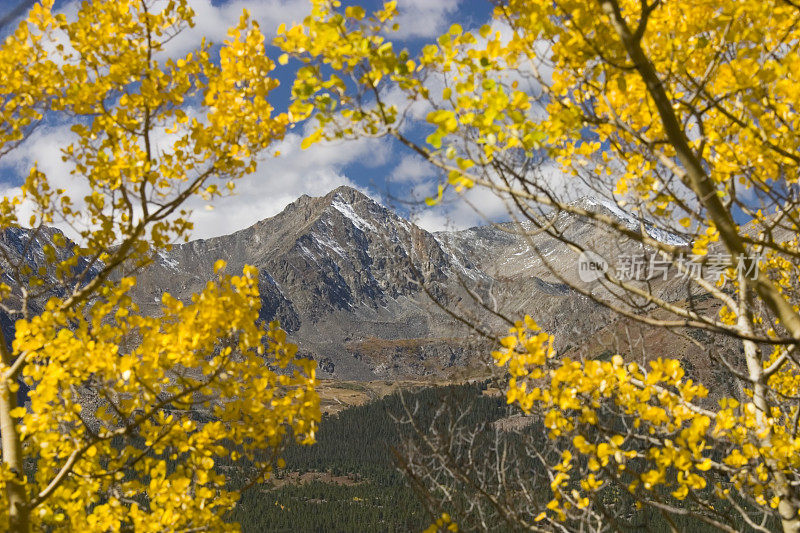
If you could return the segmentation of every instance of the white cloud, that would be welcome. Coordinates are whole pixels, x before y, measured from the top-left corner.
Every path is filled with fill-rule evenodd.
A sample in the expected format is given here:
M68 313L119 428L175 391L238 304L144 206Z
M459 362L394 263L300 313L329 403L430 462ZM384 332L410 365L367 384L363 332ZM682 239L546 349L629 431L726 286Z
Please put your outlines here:
M168 55L172 57L179 57L194 49L203 37L220 45L227 37L228 29L238 24L242 12L246 9L253 20L258 22L268 41L282 22L288 25L301 22L311 11L311 0L235 0L214 3L210 0L190 0L189 4L195 13L195 26L187 29L170 41ZM392 39L407 39L436 37L445 31L454 20L461 0L398 0L398 15L395 21L399 24L399 31L391 33ZM78 11L81 1L73 0L59 7L59 12L67 14L72 18Z
M399 14L395 20L399 25L399 30L391 34L391 38L398 39L425 38L435 37L447 30L459 6L460 0L399 0L397 5Z
M2 167L6 173L19 177L14 183L0 184L0 196L13 197L21 197L21 190L19 185L28 174L35 162L38 169L46 175L51 188L64 190L80 210L81 199L91 191L86 182L71 175L70 168L61 159L62 155L61 150L75 135L70 131L69 126L54 126L40 127L21 145L2 158ZM17 209L19 220L24 226L34 211L34 205L26 199ZM77 234L63 223L57 221L55 225L65 231L72 238Z
M436 196L438 185L441 181L434 166L415 155L409 155L401 159L389 176L390 181L409 188L409 196L415 207L411 209L411 219L425 229L432 231L464 229L493 222L505 221L521 216L518 207L511 202L507 195L493 191L487 187L476 186L459 194L451 188L447 189L442 200L438 205L429 207L424 204L424 199ZM545 191L562 201L571 202L583 196L601 196L580 179L567 174L553 160L545 160L541 165L528 171L526 175L528 185ZM488 171L483 178L498 182L498 178ZM531 206L537 211L542 206Z
M355 185L344 173L346 166L357 161L368 166L377 166L383 163L392 151L388 142L372 139L314 146L304 151L300 149L302 134L293 132L274 147L283 154L278 158L265 157L255 174L239 181L234 195L214 201L214 210L207 210L203 199L194 198L189 202L195 224L194 238L205 238L226 234L249 226L258 221L276 214L302 194L323 195L339 185ZM235 0L215 6L210 0L189 0L195 12L195 27L187 29L169 44L168 56L177 57L194 48L203 36L216 43L225 41L229 27L237 25L242 10L246 8L268 37L282 23L300 22L310 12L309 0ZM71 135L66 127L59 126L41 129L18 150L2 160L3 166L20 176L26 175L33 161L37 161L54 186L65 188L73 199L83 197L89 190L84 181L69 175L69 169L61 160L60 148ZM487 190L476 188L439 206L424 208L416 214L417 221L427 229L463 228L507 217L507 208L503 200ZM445 31L456 14L460 0L400 0L398 6L400 31L392 34L393 39L433 37ZM419 201L435 193L437 171L417 156L406 156L387 178L405 190L410 186ZM411 115L418 120L429 110L426 106L412 106ZM19 192L16 182L0 188L0 194L9 195ZM79 3L70 2L61 8L61 12L75 12Z
M215 43L222 43L227 37L227 32L229 28L238 24L242 12L245 8L252 18L258 22L265 35L269 38L281 23L292 24L301 22L311 11L311 0L235 0L214 3L210 0L190 0L189 4L195 13L195 26L184 31L170 42L169 55L176 57L184 54L195 48L201 37L205 37ZM399 0L397 22L400 26L399 30L391 34L393 39L428 38L437 36L445 31L454 20L461 0ZM82 2L73 0L59 7L59 12L74 16Z
M418 184L426 181L436 174L436 169L429 163L417 155L404 156L389 175L389 180L393 182Z
M221 44L227 37L228 30L237 25L244 9L248 10L251 18L259 23L268 43L280 24L285 23L289 26L293 23L299 23L310 13L311 5L310 0L235 0L214 6L210 0L190 0L190 5L195 13L195 26L184 31L169 43L168 55L174 57L182 56L195 48L203 37L217 44Z
M300 144L304 135L292 132L274 147L282 153L279 157L263 156L256 173L238 181L234 195L213 200L214 210L207 210L208 202L194 196L186 205L194 211L191 219L196 223L192 238L207 238L231 233L278 213L287 205L303 194L321 196L340 185L357 186L342 172L345 166L355 161L362 161L368 166L383 164L391 151L386 141L376 139L320 144L301 151ZM63 188L79 209L83 198L90 190L85 180L69 175L70 167L61 160L61 148L74 136L66 125L39 129L22 145L3 158L1 168L8 174L19 176L18 182L0 185L0 196L18 196L21 192L18 184L36 161L39 169L46 174L52 188ZM23 203L18 210L20 221L25 223L33 212L31 204ZM54 224L74 239L76 232L62 223Z
M343 172L344 166L355 161L377 165L384 161L390 150L386 142L374 139L313 145L306 150L301 150L300 145L303 135L291 133L275 147L282 153L277 158L268 157L261 160L256 173L239 181L233 196L214 200L214 210L206 210L206 203L197 197L188 204L195 210L192 219L195 223L194 238L205 238L227 234L247 227L263 219L276 215L301 195L322 196L341 185L357 186ZM361 191L373 196L369 191Z
M314 146L304 151L300 149L301 134L292 132L273 148L283 153L279 158L264 157L256 173L239 181L234 195L214 201L215 210L207 210L205 201L194 197L187 206L195 210L192 218L195 223L193 237L204 238L226 234L246 227L264 218L274 215L303 194L323 195L339 185L356 185L342 172L345 166L358 160L368 167L382 164L390 150L384 141L368 140ZM300 22L310 11L310 0L237 0L214 6L210 0L189 0L195 12L195 27L186 29L169 43L168 55L177 58L197 46L203 36L217 44L225 40L229 28L237 24L243 9L247 9L253 19L258 21L268 40L280 23ZM64 189L79 207L82 199L90 190L85 181L70 175L70 167L62 161L60 149L74 137L67 126L41 126L19 149L4 157L0 165L5 174L17 177L10 183L0 184L0 196L19 196L19 184L35 162L47 176L52 187ZM170 151L170 138L156 130L154 143L162 150ZM59 10L74 19L80 4L74 1L63 5ZM33 211L30 203L24 203L19 208L20 221L26 222ZM62 223L55 224L72 237L77 233ZM190 116L196 115L193 109L185 109Z
M292 24L301 22L310 12L312 3L308 0L234 0L216 5L212 4L211 0L190 0L189 4L195 13L194 26L185 28L166 44L165 56L175 58L184 56L198 47L203 37L214 44L222 44L228 37L228 30L237 25L244 10L249 12L251 19L257 21L269 44L280 23ZM81 2L73 0L58 7L58 11L66 15L69 20L74 20L80 8ZM65 34L57 33L55 42L47 46L52 52L57 44L68 45L68 40ZM166 2L154 6L154 10L165 7ZM59 55L53 55L57 60Z
M439 205L421 207L412 213L412 221L427 231L456 230L482 225L492 222L507 221L510 217L511 209L506 199L485 187L475 187L460 194L448 193ZM433 186L428 188L420 187L416 188L417 198L421 200L426 196L431 196L433 192Z

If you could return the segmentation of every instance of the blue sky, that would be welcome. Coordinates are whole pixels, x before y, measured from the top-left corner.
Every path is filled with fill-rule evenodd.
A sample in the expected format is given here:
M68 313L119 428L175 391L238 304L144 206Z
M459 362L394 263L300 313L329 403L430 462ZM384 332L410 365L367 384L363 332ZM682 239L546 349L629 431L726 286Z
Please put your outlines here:
M302 194L320 196L340 185L353 185L384 204L394 207L427 229L436 230L448 227L462 228L483 223L483 216L459 199L431 208L419 203L410 207L404 201L412 199L421 200L434 191L438 178L432 168L389 139L346 142L300 149L303 132L301 126L291 132L278 146L282 157L265 159L256 174L239 183L237 195L215 201L212 211L199 200L193 203L196 238L203 238L230 233L276 214ZM215 43L223 42L229 27L236 24L243 9L247 9L269 39L280 23L300 22L310 9L309 0L189 0L196 13L196 26L178 39L171 55L189 51L205 36ZM398 0L400 30L393 38L398 45L415 51L457 22L466 28L476 28L489 21L491 6L489 0ZM79 184L70 177L60 158L59 148L69 133L66 124L48 124L38 130L27 143L0 162L0 174L5 194L13 193L18 183L16 176L23 175L34 161L60 186L65 186L76 196L80 195ZM475 190L469 200L489 217L495 220L505 214L505 206L490 194ZM293 73L291 65L277 68L273 74L281 81L281 88L274 93L274 105L280 109L287 104ZM77 11L80 2L73 0L59 0L55 7L69 16ZM0 16L12 10L19 0L0 0ZM379 1L361 2L367 9L378 7Z

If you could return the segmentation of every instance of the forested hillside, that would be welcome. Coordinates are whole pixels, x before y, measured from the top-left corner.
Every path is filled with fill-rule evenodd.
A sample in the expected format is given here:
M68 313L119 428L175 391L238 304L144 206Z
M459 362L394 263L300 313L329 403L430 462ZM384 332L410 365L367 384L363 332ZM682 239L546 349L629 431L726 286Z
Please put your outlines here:
M334 416L323 418L317 444L310 447L292 446L285 453L286 467L284 473L279 475L276 484L290 472L328 472L334 476L347 476L350 481L346 484L311 482L304 484L284 484L277 489L270 483L246 491L231 518L239 522L244 532L282 531L421 531L431 523L431 517L417 499L404 476L395 467L390 447L399 445L401 436L394 418L403 414L403 406L419 403L421 416L430 415L441 402L457 402L474 405L468 423L476 425L485 424L505 416L508 409L503 398L483 395L483 385L474 384L422 389L412 392L396 393L366 405L350 408ZM420 423L424 424L430 420L421 419Z
M508 418L513 411L502 396L487 393L485 383L419 389L396 393L362 406L352 407L336 415L323 418L317 444L310 447L292 446L285 453L286 466L272 481L245 491L230 518L240 523L244 532L395 532L422 531L435 519L411 487L409 477L400 472L392 450L399 448L402 440L415 438L409 427L398 424L407 409L416 411L414 418L419 428L430 428L433 423L442 426L452 422L452 418L431 419L442 406L461 417L460 427L474 429L484 439L475 446L490 463L495 460L491 446L495 424L519 419ZM638 531L669 532L674 530L698 532L717 531L692 517L666 517L650 510L637 511L631 506L627 516L617 517L620 531L631 532ZM503 434L507 452L532 444L545 448L545 433L539 422L515 427L509 426ZM486 528L472 516L458 516L456 509L449 509L463 531L480 531ZM519 460L521 469L542 474L542 469L531 457L522 455ZM628 496L613 490L605 490L599 496L609 501L623 502ZM548 500L549 485L531 487L543 506ZM498 520L491 522L492 531L515 531L506 522ZM472 505L478 500L468 502L469 494L465 492L459 505ZM737 523L738 531L748 531L747 524Z

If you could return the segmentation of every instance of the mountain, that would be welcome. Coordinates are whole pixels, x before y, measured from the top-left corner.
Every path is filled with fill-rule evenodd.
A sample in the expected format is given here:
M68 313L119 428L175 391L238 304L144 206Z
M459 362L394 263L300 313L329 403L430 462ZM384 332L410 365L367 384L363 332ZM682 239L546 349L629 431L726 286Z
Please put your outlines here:
M531 231L531 224L499 224L452 232L428 233L353 188L341 187L320 198L301 197L276 216L227 236L178 245L158 257L154 265L141 275L134 297L146 311L156 313L164 289L184 300L204 286L218 258L227 260L231 273L250 263L260 269L263 320L279 319L304 354L318 360L322 376L344 379L383 379L426 376L447 376L465 367L477 367L488 359L492 345L445 311L449 309L492 332L501 333L508 328L501 316L514 320L529 312L543 328L555 335L561 351L583 344L618 318L570 286L578 281L575 252L547 234ZM617 242L605 231L585 219L562 212L553 222L568 239L581 243L604 244L604 253ZM601 205L603 209L630 224L618 208Z
M555 335L560 354L592 356L633 346L629 332L636 325L620 318L570 286L579 283L575 253L559 241L542 232L533 231L530 223L491 225L453 232L429 233L352 188L342 186L323 197L301 197L276 216L229 235L177 245L157 255L152 265L141 273L132 295L145 313L158 314L163 291L186 301L212 278L214 261L225 258L229 272L239 271L247 263L259 268L263 320L278 319L305 356L318 360L321 377L362 380L432 377L446 378L470 368L486 368L492 344L454 316L450 312L497 334L508 328L502 317L517 319L525 313L531 314L543 329ZM568 240L589 245L606 254L631 250L589 220L562 212L551 222ZM36 270L44 259L41 250L56 229L34 235L28 230L10 229L0 241L3 255L17 257ZM583 198L584 207L608 212L632 227L640 223L615 206ZM682 244L681 237L648 228L654 238ZM656 284L656 290L674 300L678 297L673 284ZM687 352L683 343L660 343Z
M278 318L304 353L317 359L323 375L352 379L364 379L431 374L466 361L470 335L431 300L422 286L448 307L468 297L459 280L481 281L486 276L471 264L462 261L435 236L406 221L353 188L341 187L321 198L301 197L279 214L231 235L174 246L171 251L160 254L154 265L141 275L134 296L147 312L157 312L162 291L166 290L179 298L187 298L202 287L210 277L215 260L226 259L230 273L239 270L245 263L259 267L263 319Z

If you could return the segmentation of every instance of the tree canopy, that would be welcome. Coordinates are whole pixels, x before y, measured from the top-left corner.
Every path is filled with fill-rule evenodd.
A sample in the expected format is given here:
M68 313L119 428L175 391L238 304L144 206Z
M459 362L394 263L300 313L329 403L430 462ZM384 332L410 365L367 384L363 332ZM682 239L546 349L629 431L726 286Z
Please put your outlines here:
M175 241L188 239L192 228L186 202L197 195L209 201L235 188L235 181L255 171L257 157L283 136L290 120L286 113L276 113L268 99L277 85L259 26L244 13L216 54L205 40L183 57L171 57L171 41L195 22L189 1L84 1L73 18L54 13L52 0L36 4L0 46L0 157L26 142L38 126L70 123L73 136L60 149L75 186L58 188L34 165L17 195L0 200L0 263L3 273L0 384L0 431L2 438L0 529L16 531L67 529L89 531L229 530L223 519L237 500L215 463L244 456L258 467L254 482L270 474L288 437L311 444L319 417L314 361L301 358L278 325L259 323L258 271L249 266L237 275L226 274L224 261L217 262L205 289L185 302L163 293L161 316L144 316L129 296L139 270ZM57 223L72 230L67 235L49 226ZM31 251L38 246L44 260L37 263Z
M293 117L315 117L319 126L305 141L391 135L440 170L443 177L433 204L449 189L487 188L508 201L517 216L581 252L593 251L586 244L571 242L558 226L554 213L574 213L633 244L643 246L687 280L683 301L653 290L652 279L625 279L614 267L620 258L608 256L598 291L573 282L574 288L629 319L669 330L702 330L737 341L739 349L714 361L742 393L710 399L707 387L688 378L680 360L649 346L650 360L640 365L623 352L606 361L559 358L550 339L529 316L515 323L494 358L508 373L507 401L543 418L561 458L551 469L552 500L530 516L510 513L518 526L533 530L591 526L602 531L623 527L597 495L611 485L666 516L691 513L715 529L735 531L726 513L735 512L754 530L765 530L769 519L778 519L785 531L800 531L798 407L800 322L798 299L800 204L798 197L800 74L800 7L789 0L762 2L507 0L495 2L492 23L470 32L457 25L416 54L397 48L391 41L396 4L390 1L373 13L334 1L314 0L312 13L302 24L280 28L276 44L302 64L293 88ZM636 216L634 226L602 211L569 201L566 190L593 193ZM545 166L556 165L567 178L565 184L555 183ZM690 305L694 296L710 297L714 304L700 308ZM712 256L723 259L718 274L708 276Z

